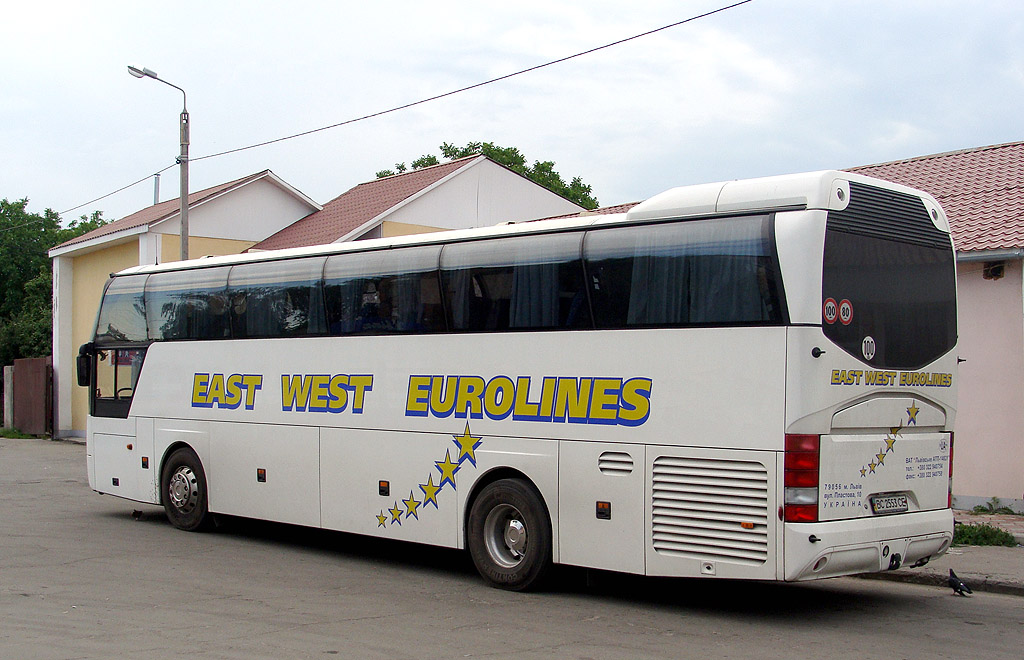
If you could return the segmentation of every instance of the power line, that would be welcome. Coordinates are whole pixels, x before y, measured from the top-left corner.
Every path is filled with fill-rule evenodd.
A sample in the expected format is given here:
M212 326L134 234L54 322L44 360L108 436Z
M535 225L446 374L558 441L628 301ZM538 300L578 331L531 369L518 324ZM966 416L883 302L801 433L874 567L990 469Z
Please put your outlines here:
M190 159L194 161L208 159L268 145L347 125L399 111L468 91L558 64L685 24L752 2L754 0L742 0L733 4L726 6L667 25L590 49L521 70L423 99L326 126L279 138Z
M193 158L189 161L204 160L240 152L281 142L351 124L403 110L492 84L558 64L616 46L721 13L753 1L754 0L741 0L734 3L657 28L570 55L484 81L419 100L318 128L237 148ZM153 175L148 176L90 201L60 212L61 215L78 209L116 194L147 180ZM175 166L173 164L154 174L159 174Z
M151 177L160 174L178 165L175 163L168 166L156 172L136 181L104 195L79 205L60 212L57 214L62 215L102 200L148 180Z
M0 228L0 232L4 232L35 224L41 223L45 221L45 218L39 218L41 219L32 220L28 222L18 225L7 227Z

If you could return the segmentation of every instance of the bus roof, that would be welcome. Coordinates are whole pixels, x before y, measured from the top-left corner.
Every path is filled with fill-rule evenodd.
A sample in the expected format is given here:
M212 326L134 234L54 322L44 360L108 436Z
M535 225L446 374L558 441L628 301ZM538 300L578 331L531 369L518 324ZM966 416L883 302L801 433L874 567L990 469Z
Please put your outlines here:
M702 184L673 188L636 205L627 212L606 214L590 212L583 215L531 221L468 229L453 230L241 254L208 257L162 264L134 266L114 274L121 275L160 272L294 258L418 245L426 245L527 234L543 233L614 224L666 219L806 209L843 210L849 202L849 182L854 181L910 194L921 197L937 228L948 233L949 224L938 203L928 194L905 186L844 171L827 170L823 171Z

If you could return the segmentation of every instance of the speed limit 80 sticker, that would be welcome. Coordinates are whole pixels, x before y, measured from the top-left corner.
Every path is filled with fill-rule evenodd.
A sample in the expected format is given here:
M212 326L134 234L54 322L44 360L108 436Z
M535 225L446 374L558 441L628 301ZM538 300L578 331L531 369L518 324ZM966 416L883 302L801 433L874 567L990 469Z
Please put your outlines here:
M843 325L849 325L853 319L853 309L852 304L849 300L845 299L839 303L839 308L838 312L839 320Z
M847 298L837 303L835 299L830 297L824 301L822 311L824 321L828 324L834 324L837 320L844 325L848 325L852 322L853 316L853 308L852 304Z

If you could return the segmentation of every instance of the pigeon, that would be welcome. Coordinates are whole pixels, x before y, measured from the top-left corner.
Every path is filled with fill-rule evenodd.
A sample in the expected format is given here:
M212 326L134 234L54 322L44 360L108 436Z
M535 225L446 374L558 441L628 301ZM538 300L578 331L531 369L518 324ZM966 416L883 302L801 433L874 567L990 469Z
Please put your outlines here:
M948 584L953 590L955 594L963 596L973 593L969 586L965 583L956 575L951 568L949 572Z

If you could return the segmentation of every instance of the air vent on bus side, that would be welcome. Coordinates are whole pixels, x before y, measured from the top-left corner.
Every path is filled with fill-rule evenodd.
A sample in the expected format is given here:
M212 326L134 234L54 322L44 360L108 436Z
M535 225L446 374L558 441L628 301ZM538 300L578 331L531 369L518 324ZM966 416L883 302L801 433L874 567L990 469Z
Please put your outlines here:
M632 473L634 465L632 457L628 453L613 451L606 451L601 453L598 459L598 465L599 469L602 474L623 476Z
M660 456L653 463L652 536L654 550L663 554L732 562L749 565L763 565L768 558L768 475L764 464L752 461L724 460Z

